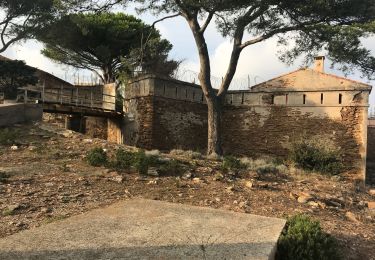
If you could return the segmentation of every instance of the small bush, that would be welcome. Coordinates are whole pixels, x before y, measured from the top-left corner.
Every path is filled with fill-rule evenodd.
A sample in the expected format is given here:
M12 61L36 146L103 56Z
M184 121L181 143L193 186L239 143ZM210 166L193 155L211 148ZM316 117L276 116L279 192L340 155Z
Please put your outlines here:
M0 144L2 145L6 145L13 144L18 135L17 131L9 129L10 128L2 128L4 129L0 129Z
M304 170L315 171L332 175L341 173L344 169L340 153L337 149L329 149L322 147L320 147L313 142L303 141L293 145L291 152L291 160Z
M276 259L283 260L314 260L318 259L323 260L332 260L341 259L341 258L338 252L338 248L336 240L331 236L323 232L319 222L311 220L308 216L302 215L296 215L288 220L285 228L283 231L279 240L277 255Z
M183 172L183 168L178 160L171 160L165 163L166 164L161 165L160 170L161 175L167 176L174 176L181 175Z
M2 216L6 217L4 216L10 216L14 215L14 211L13 211L9 209L5 209L4 211L3 209Z
M148 172L148 171L150 164L150 158L146 156L145 152L142 150L141 150L134 154L134 163L133 165L140 174L146 175Z
M116 155L115 167L117 167L123 169L130 169L133 164L135 160L135 157L133 153L120 148L121 149L117 150Z
M90 165L97 167L106 165L108 161L106 152L101 148L93 148L95 149L90 150L88 154L87 155L87 160Z
M186 157L192 159L202 159L203 157L203 156L200 152L196 152L191 150L186 150L188 151L177 149L171 150L169 154L173 156L181 156Z
M242 164L240 160L232 156L225 156L223 160L222 167L223 170L237 170L242 169L246 167L244 164Z
M149 166L158 167L161 163L162 165L162 163L159 157L155 155L147 155L146 153L146 158L147 156Z
M0 171L0 183L6 183L9 177L10 177L7 173Z
M269 165L265 165L257 168L256 172L259 174L262 174L279 173L278 169L275 165L267 164Z
M248 169L253 171L257 171L259 168L263 168L273 164L272 159L267 157L254 159L248 157L244 157L240 159L241 163Z

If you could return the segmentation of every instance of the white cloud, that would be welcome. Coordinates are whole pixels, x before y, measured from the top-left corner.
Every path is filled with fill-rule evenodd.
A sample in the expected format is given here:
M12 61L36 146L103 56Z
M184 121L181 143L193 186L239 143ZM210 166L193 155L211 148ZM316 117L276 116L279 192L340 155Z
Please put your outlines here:
M298 64L291 67L289 67L279 61L276 55L277 48L276 44L276 40L271 40L255 45L249 47L244 50L241 55L233 84L232 84L231 89L244 89L252 85L269 79L298 68ZM232 43L228 40L224 40L213 52L211 56L212 74L214 79L217 78L213 84L217 86L220 82L220 80L226 73L228 66L232 49ZM183 64L184 68L195 71L199 71L199 62L190 61Z

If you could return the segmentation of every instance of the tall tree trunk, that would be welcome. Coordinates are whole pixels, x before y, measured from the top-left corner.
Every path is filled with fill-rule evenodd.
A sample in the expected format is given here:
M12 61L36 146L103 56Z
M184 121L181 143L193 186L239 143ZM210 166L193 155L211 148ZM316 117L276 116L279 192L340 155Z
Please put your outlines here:
M208 155L214 156L223 155L222 146L221 126L222 122L222 103L220 97L215 96L213 97L206 98L207 102L208 112L208 138L207 151Z
M244 27L236 32L231 58L227 73L219 90L217 91L213 88L211 80L211 69L210 58L208 49L204 34L204 32L207 26L201 27L198 21L198 12L196 11L191 12L184 10L183 15L186 19L193 33L199 56L200 62L200 68L199 79L202 90L206 98L208 109L208 133L207 154L215 156L218 155L223 155L222 145L221 126L223 103L224 98L235 73L241 51L240 47L243 34ZM205 22L210 22L212 17Z
M102 83L107 84L114 83L115 81L113 74L113 72L111 66L105 66L102 68L103 78L104 82Z

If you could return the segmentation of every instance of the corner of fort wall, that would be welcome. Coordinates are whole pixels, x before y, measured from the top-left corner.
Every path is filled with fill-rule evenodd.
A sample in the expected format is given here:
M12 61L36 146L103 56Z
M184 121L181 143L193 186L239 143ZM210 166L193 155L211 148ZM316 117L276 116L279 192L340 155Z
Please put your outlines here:
M301 138L314 139L327 142L342 151L344 163L351 170L355 171L363 179L365 175L367 140L367 119L368 99L369 91L347 90L340 91L328 89L324 91L294 91L273 93L258 91L230 91L226 96L222 120L223 146L225 153L240 156L255 156L270 155L280 157L284 157L288 155L292 142ZM207 135L207 107L202 90L198 85L175 80L148 75L137 79L130 83L126 88L125 112L128 116L125 125L125 143L149 149L171 150L176 149L197 150L202 151L206 149Z

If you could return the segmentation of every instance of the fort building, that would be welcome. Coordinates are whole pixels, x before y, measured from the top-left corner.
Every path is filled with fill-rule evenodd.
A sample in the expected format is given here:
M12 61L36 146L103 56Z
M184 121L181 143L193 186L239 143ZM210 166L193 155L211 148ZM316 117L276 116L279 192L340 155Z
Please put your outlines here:
M238 156L259 156L266 155L278 157L287 157L292 144L300 139L314 140L341 150L344 164L350 170L358 174L358 178L375 178L366 172L367 137L369 97L371 86L363 83L325 73L324 68L324 57L316 57L315 68L303 68L256 85L245 91L230 91L226 96L222 119L223 153ZM207 108L202 90L198 85L152 75L143 75L130 82L125 89L125 102L124 106L125 118L123 125L123 139L126 144L148 149L170 150L175 148L190 150L205 151L207 143Z

